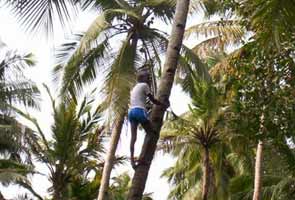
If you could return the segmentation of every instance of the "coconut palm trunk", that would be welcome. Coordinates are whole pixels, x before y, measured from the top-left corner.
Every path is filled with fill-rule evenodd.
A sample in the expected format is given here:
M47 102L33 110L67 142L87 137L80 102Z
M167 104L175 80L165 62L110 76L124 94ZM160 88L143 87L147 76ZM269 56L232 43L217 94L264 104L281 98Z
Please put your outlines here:
M253 200L260 200L261 198L262 177L262 171L263 153L263 141L259 139L256 152L255 168L255 172L254 187ZM264 127L265 119L265 104L262 109L262 113L260 119L260 133L263 134L265 133L265 125Z
M190 0L177 0L176 11L173 24L172 32L168 46L166 56L163 75L160 81L157 96L158 99L163 102L167 101L169 99L173 83L178 61L179 53L182 43L188 11ZM153 130L149 130L147 134L153 135L150 140L149 137L145 137L143 146L140 157L144 159L145 163L144 165L140 165L136 168L135 173L132 180L132 184L128 196L128 200L141 200L144 191L147 178L150 167L151 162L155 153L156 148L159 135L162 124L165 111L163 107L155 105L152 110L151 116L150 120L151 120ZM148 147L148 151L144 150ZM146 152L145 155L142 154Z
M5 200L5 199L0 191L0 200Z
M122 128L124 122L124 118L126 114L127 113L123 112L118 117L115 123L115 126L112 132L111 139L109 146L109 151L108 151L103 170L102 178L98 196L98 200L103 200L108 196L107 193L108 190L110 177L113 165L115 158L115 154L120 137ZM133 38L131 44L133 50L135 51L137 50L138 36L134 33ZM125 106L127 110L128 105L125 105ZM132 54L135 55L136 53Z
M204 147L204 153L203 170L203 177L202 194L202 200L207 200L208 198L209 191L210 179L210 164L209 155L209 151L208 147Z
M261 141L260 140L257 146L256 154L255 169L254 189L253 200L260 200L261 198L261 190L262 172L262 168L263 150L263 142Z
M99 189L98 200L104 200L108 195L107 193L109 185L110 176L115 158L115 153L117 148L118 142L120 138L122 128L124 120L125 114L121 114L116 121L115 124L114 128L111 134L111 138L109 146L109 151L108 151L104 166L103 171L100 188Z
M52 179L53 195L53 199L61 199L59 200L65 199L64 194L66 189L66 185L63 183L65 183L64 179L65 179L63 172L64 166L63 164L58 164L56 167L56 171L53 176Z

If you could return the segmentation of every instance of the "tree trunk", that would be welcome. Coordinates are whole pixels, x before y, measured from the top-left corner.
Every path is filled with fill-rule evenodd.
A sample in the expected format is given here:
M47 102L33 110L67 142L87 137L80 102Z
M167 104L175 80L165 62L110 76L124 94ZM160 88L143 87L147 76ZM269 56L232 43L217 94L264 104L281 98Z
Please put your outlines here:
M105 200L106 198L107 193L109 185L109 181L115 157L115 154L120 137L123 124L126 113L124 112L119 116L115 123L114 131L112 133L110 144L110 148L107 154L107 158L106 158L103 171L100 188L99 189L98 200ZM135 33L132 40L131 44L132 48L134 51L134 60L135 58L138 41L138 35ZM127 104L126 107L126 111L128 107L128 105Z
M255 168L255 174L254 185L253 200L260 200L261 198L262 177L262 173L263 151L263 142L261 138L258 142L256 153ZM259 131L261 135L265 135L266 131L265 124L265 112L266 106L264 105L263 104L262 111L260 118L260 129Z
M52 182L53 186L53 199L55 199L62 200L66 198L62 195L65 194L66 187L65 178L62 172L63 172L63 165L59 164L57 166L56 164L56 169L54 174L53 177Z
M204 149L204 153L203 170L203 177L202 194L202 200L207 200L208 198L210 182L210 164L209 155L209 151L208 147L205 147Z
M0 193L0 200L6 200L3 196L1 192Z
M163 75L160 81L157 97L160 101L164 102L168 100L170 96L171 90L173 83L178 61L179 53L182 45L182 41L187 17L189 5L190 0L177 0L176 11L172 31L166 54L166 62L165 62ZM128 200L141 200L144 190L150 166L152 160L155 153L156 148L162 123L165 110L164 108L160 106L154 105L152 111L150 119L153 126L153 130L146 133L152 136L150 140L146 135L144 142L141 153L140 157L145 161L146 164L140 165L136 168L135 173L132 180L132 184L128 196ZM148 147L148 152L143 150ZM146 152L145 156L142 152Z
M260 200L261 198L261 187L262 173L262 169L263 147L263 142L261 141L260 140L257 146L256 158L255 165L255 172L254 189L253 200Z
M109 146L109 151L108 151L104 166L102 175L101 184L99 189L98 200L104 200L107 195L107 192L109 184L110 176L115 158L115 153L117 148L118 142L120 138L122 128L124 120L125 114L121 114L121 116L119 116L115 123L114 129L113 129Z

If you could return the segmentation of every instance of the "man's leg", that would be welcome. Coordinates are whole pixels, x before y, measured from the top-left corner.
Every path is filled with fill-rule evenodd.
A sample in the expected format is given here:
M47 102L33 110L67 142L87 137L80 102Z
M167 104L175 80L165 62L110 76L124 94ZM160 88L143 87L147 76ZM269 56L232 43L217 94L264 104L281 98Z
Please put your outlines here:
M131 126L131 137L130 148L130 152L131 156L130 154L131 164L134 169L136 167L134 159L134 148L137 137L137 131L138 123L134 122L130 122Z

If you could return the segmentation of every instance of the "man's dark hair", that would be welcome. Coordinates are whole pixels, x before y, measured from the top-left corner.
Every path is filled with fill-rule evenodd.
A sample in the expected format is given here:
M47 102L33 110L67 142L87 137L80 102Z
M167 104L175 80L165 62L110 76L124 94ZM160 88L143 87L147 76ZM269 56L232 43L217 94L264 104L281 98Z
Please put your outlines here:
M137 82L148 82L149 78L149 73L146 71L142 71L144 70L140 71L137 73Z

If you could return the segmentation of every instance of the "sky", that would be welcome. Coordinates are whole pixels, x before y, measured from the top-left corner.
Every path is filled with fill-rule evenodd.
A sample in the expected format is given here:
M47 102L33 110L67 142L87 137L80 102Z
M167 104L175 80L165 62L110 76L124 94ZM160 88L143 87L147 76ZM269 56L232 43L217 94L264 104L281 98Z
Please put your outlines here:
M66 36L61 29L56 29L54 41L47 41L43 36L33 37L23 31L18 24L15 18L9 14L8 10L0 7L0 39L11 49L17 49L21 52L33 52L37 61L36 66L26 71L25 74L33 80L38 85L41 90L41 94L42 102L40 111L26 110L29 112L36 118L47 135L50 136L50 126L52 122L50 103L49 99L42 86L43 83L47 84L54 93L57 83L52 82L52 70L55 62L53 44L59 44L64 41ZM166 180L160 177L163 170L172 165L175 160L169 156L157 153L152 164L146 186L145 192L152 192L154 200L162 200L166 199L169 192L169 186ZM180 114L187 110L187 106L190 101L188 97L184 95L179 87L173 87L170 101L172 109L176 114ZM130 128L125 125L122 133L117 152L116 154L128 156L129 152ZM44 175L34 175L32 179L33 188L40 194L43 195L47 193L47 190L50 184ZM76 21L74 31L84 31L94 18L94 14L88 14L82 13ZM0 187L0 189L6 198L13 198L22 191L25 191L17 187L12 187L6 188ZM133 171L129 163L124 166L113 170L112 175L114 176L127 170L132 177ZM134 153L138 154L143 140L144 133L140 131L138 140L135 148L136 152ZM170 33L171 27L161 23L156 22L154 26ZM47 170L45 166L41 164L37 164L35 169L46 175ZM194 24L199 22L200 18L194 18L194 20L189 19L188 24ZM187 41L188 45L192 43Z

